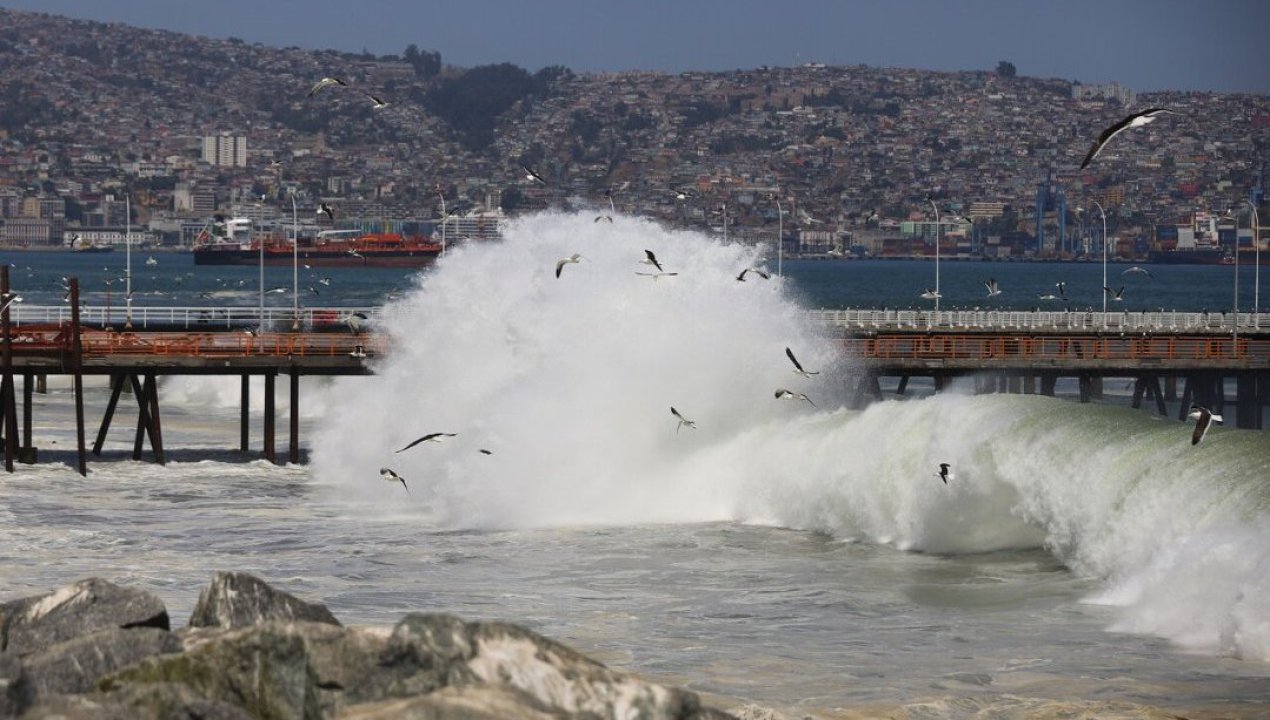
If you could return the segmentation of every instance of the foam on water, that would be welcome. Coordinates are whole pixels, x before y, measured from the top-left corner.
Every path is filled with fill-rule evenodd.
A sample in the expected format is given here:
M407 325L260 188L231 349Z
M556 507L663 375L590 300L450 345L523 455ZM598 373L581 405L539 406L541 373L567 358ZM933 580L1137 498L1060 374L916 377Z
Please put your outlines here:
M817 530L843 538L933 553L972 553L1045 546L1077 573L1106 581L1097 601L1126 606L1121 629L1159 634L1204 652L1270 659L1270 490L1264 480L1270 457L1265 435L1217 429L1198 447L1189 446L1189 428L1125 410L1036 397L943 395L919 401L878 403L859 413L841 408L852 370L842 365L833 341L819 334L779 279L735 281L741 269L755 265L761 251L631 218L597 224L591 215L547 213L520 219L507 228L505 243L456 247L385 315L393 350L371 377L336 381L315 435L312 471L331 491L394 513L416 506L422 522L466 528L739 520ZM425 432L458 432L451 441L394 452ZM653 251L672 277L640 277L645 248ZM783 352L791 346L806 368L826 371L810 380L796 376ZM411 482L411 495L377 477L385 464ZM819 407L774 399L778 386L808 394ZM575 252L586 258L555 277L556 261ZM946 486L936 477L939 462L952 463L956 477ZM677 431L671 405L699 425Z

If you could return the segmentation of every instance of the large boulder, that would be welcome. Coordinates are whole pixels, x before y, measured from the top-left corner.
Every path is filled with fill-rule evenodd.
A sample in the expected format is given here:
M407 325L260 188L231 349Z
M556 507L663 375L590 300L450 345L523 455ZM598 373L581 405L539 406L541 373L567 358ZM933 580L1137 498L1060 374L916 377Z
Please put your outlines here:
M149 683L121 689L112 693L96 693L52 696L44 699L21 716L23 720L189 720L195 718L199 720L256 720L238 706L229 703L209 701L187 686L173 683Z
M38 696L87 692L93 689L100 678L136 664L151 656L182 652L182 643L172 632L155 628L113 628L63 642L24 656L22 660L31 687Z
M304 621L341 625L324 605L307 603L285 592L274 589L262 580L250 574L238 572L217 572L209 586L202 591L189 620L189 627L212 627L233 628L246 627L270 621Z
M21 662L15 654L0 654L0 718L17 717L30 703L33 698L34 692L30 687L29 679Z
M309 662L306 643L299 635L280 632L271 624L226 633L217 641L204 643L179 655L161 655L103 679L98 685L101 690L108 692L151 683L176 683L186 685L207 701L236 705L252 717L272 720L321 718L317 676Z
M69 585L47 594L8 602L0 605L0 650L21 655L101 630L124 628L151 627L166 630L170 628L168 613L162 601L150 592L119 586L99 578L90 578Z

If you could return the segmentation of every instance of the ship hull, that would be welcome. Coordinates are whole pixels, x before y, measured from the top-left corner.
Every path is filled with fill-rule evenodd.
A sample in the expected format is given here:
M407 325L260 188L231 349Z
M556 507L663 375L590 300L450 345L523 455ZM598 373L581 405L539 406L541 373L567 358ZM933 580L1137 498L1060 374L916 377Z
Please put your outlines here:
M1212 250L1173 250L1171 251L1151 251L1148 255L1148 262L1152 264L1181 264L1214 265L1223 264L1225 256L1224 252Z
M294 263L316 267L423 267L434 262L440 252L425 248L414 250L364 251L355 256L345 252L328 252L312 250L301 250L294 255L290 252L282 253L266 252L263 261L266 266L290 266ZM195 249L193 253L194 265L221 265L258 266L261 262L261 255L257 250L211 249Z

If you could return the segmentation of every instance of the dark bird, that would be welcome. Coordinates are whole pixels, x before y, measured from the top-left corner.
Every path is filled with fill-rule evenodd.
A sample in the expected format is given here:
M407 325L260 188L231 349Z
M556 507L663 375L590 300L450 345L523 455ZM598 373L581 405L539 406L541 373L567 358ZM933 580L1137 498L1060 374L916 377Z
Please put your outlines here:
M796 358L789 347L785 347L785 353L794 366L794 372L804 377L808 377L819 374L819 371L810 372L805 370Z
M487 449L482 448L478 450L478 452L484 455L492 455L492 451Z
M816 407L807 395L800 393L796 393L783 389L777 389L774 394L776 399L795 400L805 400L814 407Z
M645 249L646 259L639 261L642 263L654 266L660 272L664 272L664 270L658 261L654 253L650 250Z
M330 206L323 202L321 202L316 213L320 216L325 214L333 224L334 221L334 215L333 210Z
M314 84L310 91L307 93L307 97L312 97L318 92L326 87L335 86L345 86L348 84L343 79L336 77L324 77Z
M563 267L567 264L572 264L579 263L583 258L580 254L574 253L569 257L558 260L555 272L556 278L560 278Z
M956 476L951 472L949 463L939 463L940 472L936 474L946 485L949 479L952 479Z
M764 279L770 279L770 274L759 269L753 268L747 268L742 270L736 278L737 281L744 282L747 273L753 273Z
M1192 445L1197 445L1205 436L1212 422L1223 423L1222 416L1214 414L1206 408L1192 404L1187 418L1196 420L1196 424L1193 432L1191 441Z
M1163 114L1179 114L1173 111L1162 108L1151 108L1131 114L1115 124L1105 129L1091 147L1081 164L1080 169L1085 169L1101 151L1110 140L1124 130L1145 126Z
M1113 301L1122 301L1122 294L1125 286L1122 286L1118 289L1113 291L1110 287L1104 286L1104 292L1112 296Z
M381 477L390 482L400 482L409 494L409 489L404 478L399 475L390 468L386 467L380 467L380 473Z
M683 426L687 426L692 429L696 429L696 422L689 420L682 415L672 406L670 410L673 416L679 421L676 430L677 434Z
M1060 281L1054 285L1058 289L1059 297L1065 299L1065 282Z
M458 433L450 433L439 432L427 434L409 443L406 446L394 452L399 453L424 442L433 442L438 443L449 437L455 437Z
M541 184L546 186L547 181L540 175L532 169L527 166L522 164L520 167L524 172L527 180Z

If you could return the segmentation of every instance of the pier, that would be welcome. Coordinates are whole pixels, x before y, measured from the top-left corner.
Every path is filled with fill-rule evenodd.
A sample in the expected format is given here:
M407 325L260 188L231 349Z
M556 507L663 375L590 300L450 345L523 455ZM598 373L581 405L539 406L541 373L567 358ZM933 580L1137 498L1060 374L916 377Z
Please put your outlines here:
M973 378L975 391L1053 394L1059 378L1075 380L1081 403L1099 398L1105 377L1132 378L1134 408L1147 404L1167 416L1166 402L1180 401L1180 420L1192 402L1222 414L1233 404L1227 423L1241 428L1262 429L1265 409L1270 403L1270 313L1123 312L928 311L865 309L813 311L814 318L843 350L842 376L854 384L852 396L856 407L883 398L880 379L895 380L897 394L904 394L912 378L930 378L937 393L958 378ZM125 318L122 309L80 306L77 281L70 280L69 303L63 306L19 305L8 287L7 268L0 268L0 368L3 372L0 395L6 469L39 460L32 438L33 394L49 375L70 376L74 390L78 471L86 475L89 446L83 399L83 377L108 376L112 392L90 447L99 456L108 431L122 405L136 408L133 459L142 459L147 443L155 461L164 464L159 377L175 375L237 375L241 378L240 451L249 453L249 380L259 375L264 383L263 457L277 463L275 394L278 378L286 376L290 401L288 462L300 461L300 378L305 375L370 375L368 362L391 351L386 336L373 331L384 310L376 308L305 308L300 311L244 307L138 307Z

